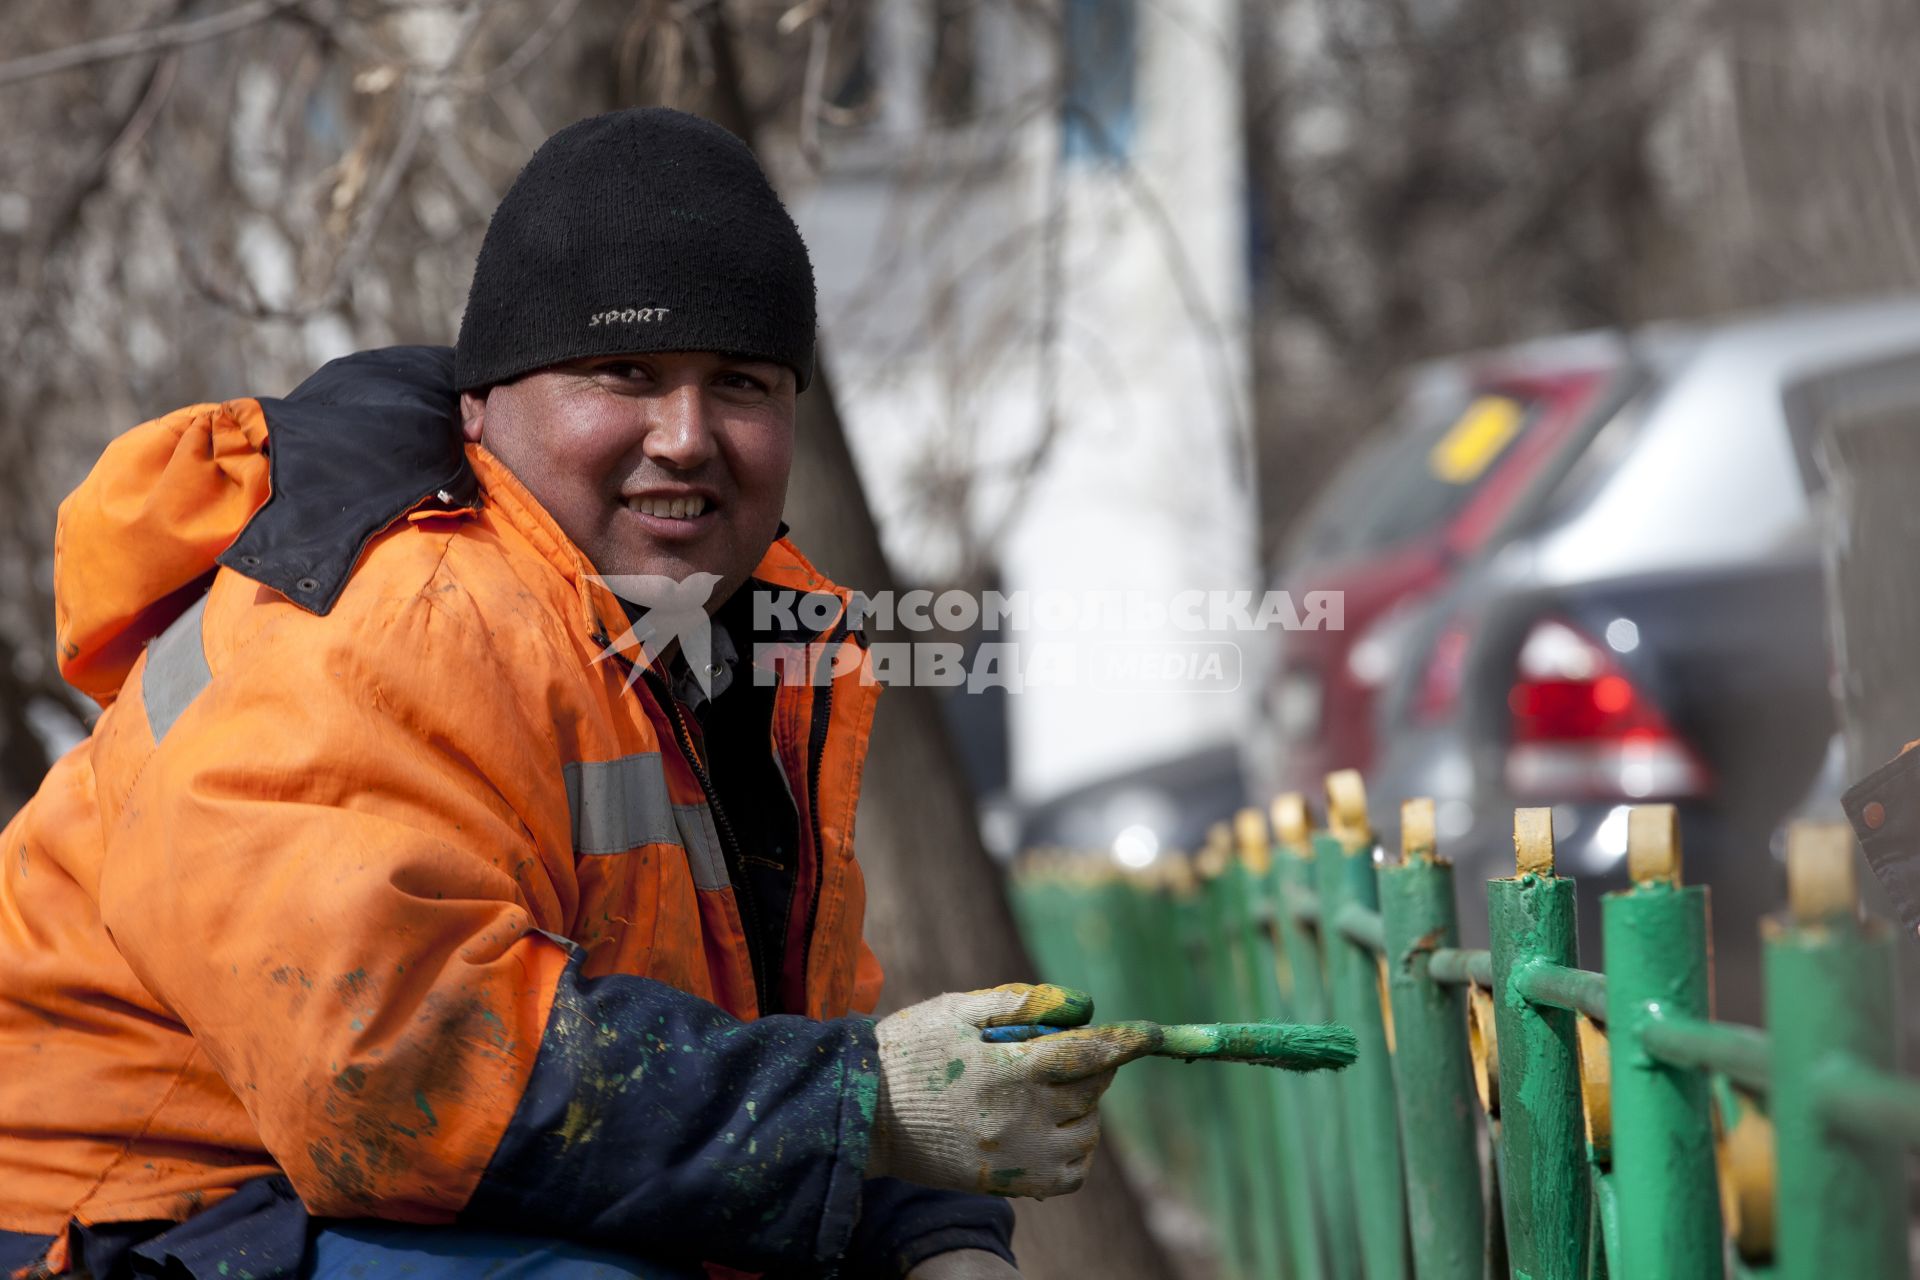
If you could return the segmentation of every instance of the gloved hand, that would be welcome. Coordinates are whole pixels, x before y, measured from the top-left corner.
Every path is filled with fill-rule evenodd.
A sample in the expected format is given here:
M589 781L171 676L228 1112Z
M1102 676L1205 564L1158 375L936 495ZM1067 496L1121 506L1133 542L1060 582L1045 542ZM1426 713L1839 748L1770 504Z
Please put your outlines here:
M986 990L942 995L894 1013L876 1025L881 1070L867 1176L895 1176L937 1188L1039 1198L1071 1192L1082 1184L1099 1138L1098 1099L1111 1082L1115 1068L1154 1049L1150 1035L1128 1024L1066 1031L1021 1043L991 1044L980 1039L982 1027L1029 1024L1080 1026L1092 1015L1090 998L1058 986L1014 984Z
M907 1280L1019 1280L1020 1272L996 1254L983 1250L966 1249L947 1252L929 1257L908 1271Z

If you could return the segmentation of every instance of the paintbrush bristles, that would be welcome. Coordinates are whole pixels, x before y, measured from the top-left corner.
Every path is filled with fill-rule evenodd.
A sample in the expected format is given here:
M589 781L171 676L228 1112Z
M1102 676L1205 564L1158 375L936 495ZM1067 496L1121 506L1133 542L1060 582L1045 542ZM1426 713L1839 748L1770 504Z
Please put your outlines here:
M1164 1027L1163 1047L1157 1051L1160 1055L1193 1060L1203 1059L1239 1061L1297 1071L1344 1068L1357 1058L1357 1042L1352 1029L1340 1024L1298 1024L1271 1022L1172 1025Z
M990 1043L1015 1044L1058 1035L1096 1037L1105 1034L1129 1034L1137 1039L1136 1052L1188 1061L1206 1060L1250 1063L1297 1071L1345 1068L1358 1057L1354 1031L1341 1024L1297 1024L1274 1022L1181 1024L1162 1026L1146 1020L1074 1028L1029 1024L983 1028L980 1037Z

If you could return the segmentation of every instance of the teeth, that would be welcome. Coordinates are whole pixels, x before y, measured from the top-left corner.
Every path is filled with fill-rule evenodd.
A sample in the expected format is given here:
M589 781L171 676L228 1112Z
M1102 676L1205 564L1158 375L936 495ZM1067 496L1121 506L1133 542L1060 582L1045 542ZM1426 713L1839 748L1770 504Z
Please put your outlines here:
M703 497L697 495L690 497L663 498L649 497L630 499L628 503L631 509L652 517L681 519L699 516L704 512L707 503Z

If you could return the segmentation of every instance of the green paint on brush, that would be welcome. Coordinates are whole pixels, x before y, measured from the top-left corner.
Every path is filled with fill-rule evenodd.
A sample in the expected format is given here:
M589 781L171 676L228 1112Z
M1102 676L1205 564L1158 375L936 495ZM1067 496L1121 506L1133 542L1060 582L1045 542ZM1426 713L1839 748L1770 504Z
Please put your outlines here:
M1105 1030L1145 1032L1158 1042L1150 1055L1191 1061L1204 1060L1241 1062L1296 1071L1311 1071L1343 1068L1355 1061L1358 1048L1353 1030L1342 1024L1299 1024L1274 1021L1161 1025L1141 1020L1079 1029L1078 1034L1095 1034ZM1015 1043L1057 1033L1063 1029L1032 1024L984 1029L982 1038L993 1043Z
M1356 1034L1343 1024L1299 1024L1263 1021L1259 1022L1182 1024L1162 1027L1163 1044L1156 1054L1190 1061L1202 1059L1244 1062L1298 1071L1345 1068L1357 1058Z

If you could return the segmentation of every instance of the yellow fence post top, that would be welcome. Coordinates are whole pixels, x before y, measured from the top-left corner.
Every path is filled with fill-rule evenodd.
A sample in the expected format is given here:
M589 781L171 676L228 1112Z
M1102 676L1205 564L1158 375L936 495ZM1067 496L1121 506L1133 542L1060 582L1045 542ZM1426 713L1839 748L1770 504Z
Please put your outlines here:
M1401 848L1404 861L1433 861L1436 850L1436 828L1435 801L1430 797L1417 797L1403 802L1401 809Z
M1245 807L1235 815L1234 832L1240 860L1256 875L1265 875L1271 865L1271 839L1266 817L1257 807Z
M1637 885L1665 882L1677 886L1682 883L1682 860L1676 808L1670 804L1634 806L1628 813L1628 858L1630 879Z
M1313 816L1304 796L1297 792L1288 792L1276 796L1271 805L1272 826L1278 842L1293 849L1304 851L1309 848L1313 823Z
M1513 835L1516 857L1516 875L1523 876L1530 874L1551 878L1555 873L1555 856L1551 808L1517 808L1514 813Z
M1365 787L1358 770L1346 769L1329 774L1325 782L1328 800L1328 825L1331 832L1349 852L1362 848L1371 843L1372 832L1367 813Z
M1858 894L1852 829L1844 823L1795 822L1789 826L1787 841L1787 862L1790 912L1796 922L1803 925L1858 918Z
M1224 872L1232 860L1234 847L1232 836L1227 822L1216 822L1209 827L1205 842L1194 861L1194 869L1202 880L1212 880Z

